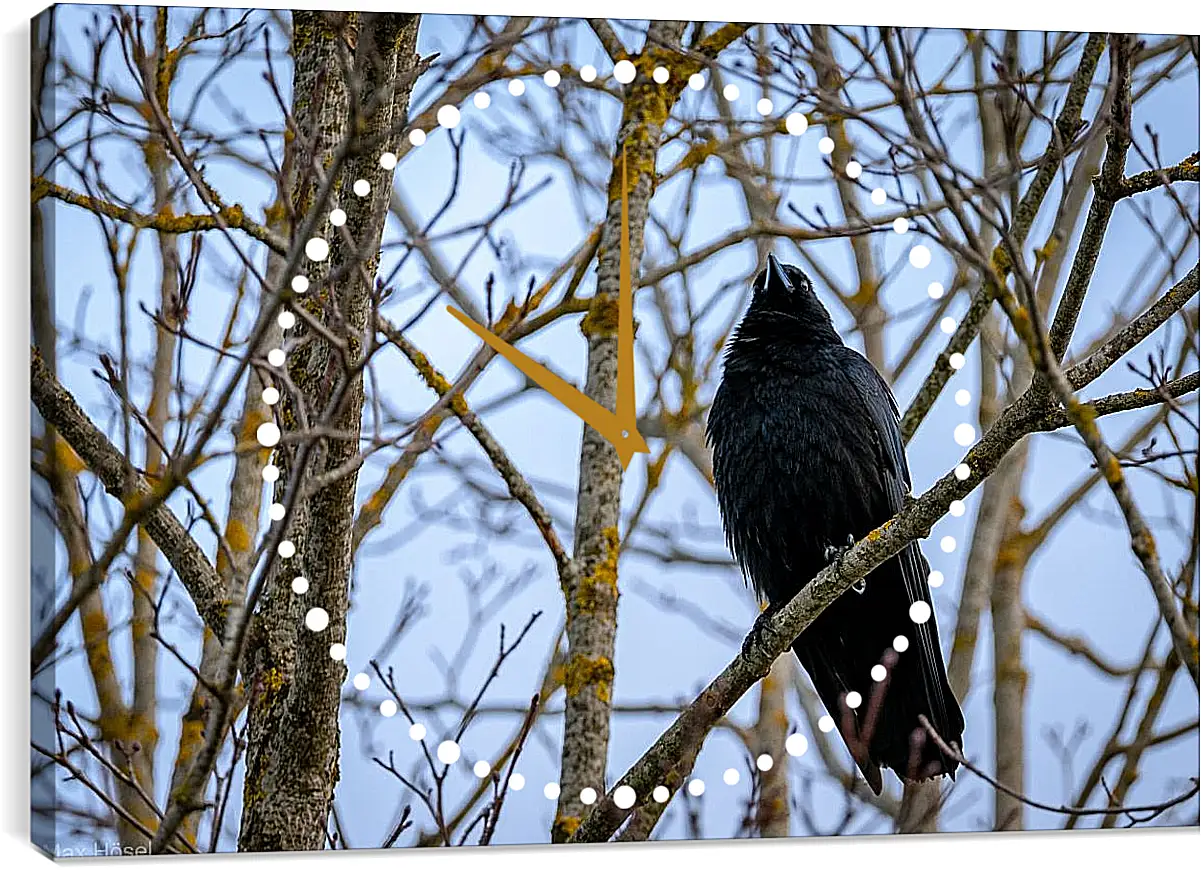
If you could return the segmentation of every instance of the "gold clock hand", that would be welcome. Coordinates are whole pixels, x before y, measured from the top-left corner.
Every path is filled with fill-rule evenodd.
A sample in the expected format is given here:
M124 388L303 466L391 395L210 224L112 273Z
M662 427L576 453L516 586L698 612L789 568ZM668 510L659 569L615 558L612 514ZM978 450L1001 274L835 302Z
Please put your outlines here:
M616 413L628 433L636 424L636 395L635 378L633 309L630 253L626 147L623 142L622 167L621 235L620 240L619 280L618 343Z
M634 340L632 286L629 241L628 198L626 168L626 150L623 145L622 164L622 192L618 309L618 365L615 411L610 411L463 313L448 305L447 310L478 337L609 441L616 449L623 469L627 468L635 453L649 453L649 447L636 428L636 391L634 381Z
M649 453L649 448L632 424L623 422L616 413L610 411L519 350L453 307L448 306L447 310L483 341L614 445L625 469L634 454L640 452Z

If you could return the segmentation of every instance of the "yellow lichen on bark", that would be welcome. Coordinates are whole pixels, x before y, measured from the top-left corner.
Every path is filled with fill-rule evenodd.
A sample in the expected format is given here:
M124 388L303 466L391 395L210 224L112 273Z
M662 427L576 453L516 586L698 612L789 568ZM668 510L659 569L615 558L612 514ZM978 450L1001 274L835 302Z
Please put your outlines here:
M617 298L612 296L604 296L598 294L592 300L588 312L581 322L580 330L587 337L611 337L617 335L620 306Z
M554 821L552 834L555 842L562 842L571 837L579 826L581 822L580 818L575 816L566 816L558 815Z
M441 398L451 391L453 386L448 380L432 363L425 354L415 348L411 348L408 355L411 363L428 386ZM460 417L468 413L469 409L465 399L460 391L451 398L449 404L453 412ZM427 428L432 421L432 419L424 424Z
M595 687L597 697L606 702L610 699L614 670L611 660L603 657L591 658L581 655L571 656L564 668L563 679L565 691L569 697L575 697L589 687Z
M619 595L618 586L618 560L620 552L620 543L618 530L611 526L603 529L604 551L602 556L588 573L581 577L576 597L576 612L592 612L601 601L616 600Z

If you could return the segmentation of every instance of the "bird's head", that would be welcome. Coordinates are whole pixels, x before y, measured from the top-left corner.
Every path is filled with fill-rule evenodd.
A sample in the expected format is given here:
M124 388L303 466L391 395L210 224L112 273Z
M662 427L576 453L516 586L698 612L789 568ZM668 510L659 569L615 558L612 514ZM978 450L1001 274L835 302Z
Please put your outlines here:
M826 309L817 296L810 278L798 267L780 263L774 255L768 254L766 267L757 274L752 286L753 293L750 305L739 332L750 337L767 337L820 342L832 341L841 342Z

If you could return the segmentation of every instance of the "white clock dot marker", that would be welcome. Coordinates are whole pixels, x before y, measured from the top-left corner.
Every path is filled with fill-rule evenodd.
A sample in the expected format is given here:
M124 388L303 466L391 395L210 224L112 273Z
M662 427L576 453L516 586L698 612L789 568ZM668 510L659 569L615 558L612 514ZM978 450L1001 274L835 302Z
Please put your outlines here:
M913 602L909 609L909 615L911 620L916 624L925 624L930 618L932 611L929 604L921 600Z
M311 631L318 633L323 631L328 627L329 621L329 615L327 611L319 607L313 607L305 614L305 623L307 628Z
M266 422L259 425L256 431L256 436L259 443L265 447L272 447L279 443L281 435L279 428L274 422Z
M306 242L305 251L307 257L314 262L324 261L327 257L329 252L329 244L323 238L317 237L313 237Z

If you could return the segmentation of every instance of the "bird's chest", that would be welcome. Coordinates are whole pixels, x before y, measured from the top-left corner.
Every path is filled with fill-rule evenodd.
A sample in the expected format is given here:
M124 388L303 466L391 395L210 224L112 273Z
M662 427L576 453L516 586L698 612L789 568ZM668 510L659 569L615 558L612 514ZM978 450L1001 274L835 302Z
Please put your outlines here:
M849 390L840 388L844 381L818 374L790 374L753 383L749 396L751 411L749 418L755 422L748 434L755 446L763 449L771 472L785 476L800 475L817 483L840 478L848 464L857 464L869 459L872 452L869 427L859 397Z
M715 467L720 499L745 532L759 539L770 538L805 551L822 552L828 544L843 545L847 534L856 534L869 519L871 491L878 487L876 453L870 426L858 397L839 387L841 380L805 371L778 373L775 377L749 380L739 385L726 412L733 412L726 426L732 435L715 443Z

